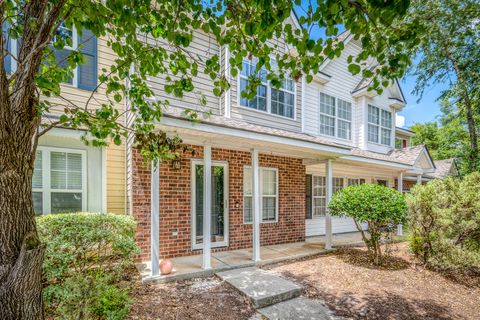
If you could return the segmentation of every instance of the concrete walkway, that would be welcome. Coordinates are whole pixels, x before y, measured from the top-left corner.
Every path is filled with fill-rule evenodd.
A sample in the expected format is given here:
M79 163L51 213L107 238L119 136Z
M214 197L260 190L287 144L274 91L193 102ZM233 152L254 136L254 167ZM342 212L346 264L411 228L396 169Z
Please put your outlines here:
M210 276L218 272L232 269L263 265L302 258L322 254L328 252L324 247L325 236L320 236L316 237L309 237L303 242L264 246L261 247L261 257L262 261L258 263L252 261L252 248L217 252L212 253L212 269L208 270L202 269L202 255L200 254L175 258L171 259L175 268L171 275L151 277L151 262L146 262L137 264L137 268L141 275L143 282L157 281L163 282L183 280L192 278ZM359 232L352 233L338 234L333 235L333 243L334 247L355 244L361 242L361 238Z
M302 288L297 284L266 271L254 267L246 268L232 270L216 273L217 276L234 287L251 300L252 303L257 310L259 314L268 319L283 320L309 319L314 320L326 320L334 319L329 310L318 300L313 300L300 296Z

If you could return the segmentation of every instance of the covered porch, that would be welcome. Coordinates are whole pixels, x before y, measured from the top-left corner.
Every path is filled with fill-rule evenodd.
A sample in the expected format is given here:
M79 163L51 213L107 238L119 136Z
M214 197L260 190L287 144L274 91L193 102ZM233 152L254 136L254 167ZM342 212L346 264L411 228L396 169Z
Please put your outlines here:
M261 260L256 262L252 260L253 248L215 252L211 255L211 269L204 269L202 265L202 254L174 258L170 259L173 263L173 272L168 275L160 275L152 276L152 265L150 261L137 264L137 267L140 272L143 282L155 281L164 282L183 280L193 278L212 275L218 272L227 270L252 266L258 266L305 258L327 253L333 251L325 249L325 236L308 237L304 242L300 242L265 246L260 247ZM343 246L361 244L362 240L359 232L352 233L336 234L332 236L333 248Z

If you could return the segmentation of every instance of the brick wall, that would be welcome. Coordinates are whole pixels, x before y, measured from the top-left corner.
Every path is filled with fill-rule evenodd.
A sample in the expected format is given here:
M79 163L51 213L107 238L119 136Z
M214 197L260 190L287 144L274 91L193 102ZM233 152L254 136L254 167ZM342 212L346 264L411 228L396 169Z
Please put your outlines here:
M170 162L162 164L160 170L160 253L162 257L172 257L200 253L200 250L191 251L191 178L191 154L185 154L181 161L181 170L173 169ZM261 245L267 245L303 241L305 237L305 168L301 159L275 156L260 154L259 158L260 166L277 168L279 182L278 215L278 222L261 224ZM216 251L248 248L252 247L252 224L243 224L243 167L251 165L251 154L247 152L212 148L212 160L228 162L229 184L229 247L212 249ZM133 214L138 223L137 234L137 241L141 249L141 260L150 260L150 168L144 165L143 160L139 154L135 152L133 170L133 191L132 198ZM193 146L195 153L194 158L202 159L203 155L203 147Z

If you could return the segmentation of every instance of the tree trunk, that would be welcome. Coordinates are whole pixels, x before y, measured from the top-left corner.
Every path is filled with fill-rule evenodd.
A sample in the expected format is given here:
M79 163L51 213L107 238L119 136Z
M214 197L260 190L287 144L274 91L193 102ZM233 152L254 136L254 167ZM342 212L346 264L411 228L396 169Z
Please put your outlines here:
M45 248L40 242L36 229L35 216L33 208L31 189L35 148L33 139L39 120L35 114L30 114L14 111L11 104L7 101L0 99L0 320L43 319L42 286L42 266Z

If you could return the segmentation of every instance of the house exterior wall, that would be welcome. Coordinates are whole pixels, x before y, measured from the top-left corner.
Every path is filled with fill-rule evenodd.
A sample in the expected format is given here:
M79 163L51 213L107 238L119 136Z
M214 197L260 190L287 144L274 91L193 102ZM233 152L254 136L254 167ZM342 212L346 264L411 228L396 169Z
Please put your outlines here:
M191 159L201 159L203 155L203 148L198 146L192 146L196 152L193 156L189 153L182 156L181 169L173 169L169 161L160 166L160 255L164 257L173 257L194 254L200 254L203 250L192 250L191 235L192 228L191 221ZM303 241L305 237L305 168L301 159L259 154L260 167L272 167L278 169L278 222L261 223L261 245L267 245ZM251 166L251 156L249 152L212 148L212 161L223 161L228 163L229 209L229 247L214 248L213 251L231 250L252 247L252 224L244 224L243 219L243 178L244 166ZM133 215L138 223L136 239L141 249L140 260L148 260L150 256L150 197L151 193L150 168L144 164L141 156L135 150L133 158L133 184L132 193Z
M101 169L106 171L105 180L106 178L106 202L105 207L107 212L126 214L126 207L125 203L126 199L126 162L125 157L126 151L125 144L118 146L112 143L105 149L106 159L105 168ZM106 94L106 86L100 85L95 92L84 90L68 84L61 84L61 92L63 97L79 106L84 106L93 93L93 99L90 100L89 108L93 109L100 107L102 103L111 103ZM115 54L107 45L107 38L99 38L97 41L97 66L98 76L102 73L102 68L110 69L110 66L114 64ZM54 115L63 113L65 101L55 97L43 97L51 103L50 113ZM121 114L125 107L123 102L114 104ZM100 169L101 161L97 165ZM122 117L119 121L124 121ZM102 149L98 148L99 153ZM79 138L77 142L81 143Z

